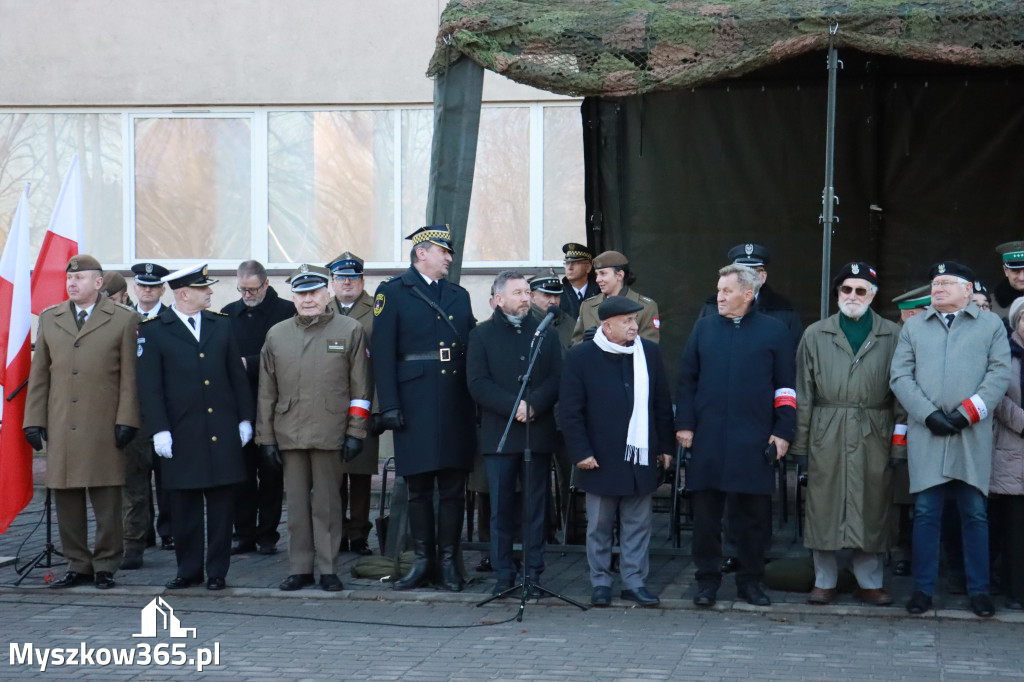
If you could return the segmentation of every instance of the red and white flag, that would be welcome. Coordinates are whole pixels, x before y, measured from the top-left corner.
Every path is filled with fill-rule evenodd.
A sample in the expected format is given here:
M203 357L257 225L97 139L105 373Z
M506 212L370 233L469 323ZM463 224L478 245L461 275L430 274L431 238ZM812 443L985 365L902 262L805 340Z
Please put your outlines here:
M30 502L33 493L31 448L25 440L22 429L24 417L31 357L30 333L31 327L30 266L28 188L27 185L18 206L0 261L0 361L4 362L0 370L0 382L3 386L3 408L0 429L0 533L4 533L17 515Z
M79 253L84 234L84 210L81 174L76 153L66 174L31 277L31 312L37 315L44 309L67 299L66 286L66 266L71 257Z

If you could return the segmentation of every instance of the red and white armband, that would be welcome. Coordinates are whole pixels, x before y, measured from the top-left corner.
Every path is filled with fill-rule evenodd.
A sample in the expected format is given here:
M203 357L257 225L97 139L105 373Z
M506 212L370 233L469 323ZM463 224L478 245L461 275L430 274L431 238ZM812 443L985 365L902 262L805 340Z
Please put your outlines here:
M370 411L371 403L369 400L353 399L350 403L348 414L352 416L363 417L369 419L370 417Z
M978 394L975 394L961 403L964 408L972 424L980 421L988 416L988 410L984 402Z
M796 409L797 405L795 389L790 388L781 388L776 390L774 396L774 407L777 408L785 406L788 406Z
M900 445L907 446L907 424L895 424L892 439L892 445Z

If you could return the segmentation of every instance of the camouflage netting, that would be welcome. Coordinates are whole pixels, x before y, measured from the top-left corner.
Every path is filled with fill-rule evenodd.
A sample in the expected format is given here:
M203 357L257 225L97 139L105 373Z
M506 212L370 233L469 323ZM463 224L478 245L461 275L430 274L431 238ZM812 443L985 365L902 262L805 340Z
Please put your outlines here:
M427 73L434 77L463 55L512 80L556 93L578 96L624 96L694 86L728 77L734 77L827 46L830 23L838 22L837 45L886 56L973 66L1024 66L1024 4L1019 0L950 0L937 2L880 0L793 0L787 3L752 0L687 1L675 0L452 0L442 15L436 48Z

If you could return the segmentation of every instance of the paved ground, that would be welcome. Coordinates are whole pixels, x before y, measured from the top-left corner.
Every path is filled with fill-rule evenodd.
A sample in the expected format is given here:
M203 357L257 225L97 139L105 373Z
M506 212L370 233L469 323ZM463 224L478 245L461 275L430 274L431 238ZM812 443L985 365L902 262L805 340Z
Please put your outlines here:
M162 584L174 576L174 552L147 549L144 569L117 573L118 587L102 594L89 585L59 592L45 588L46 578L62 576L65 567L35 568L18 588L10 585L19 577L12 566L0 568L0 635L17 649L8 652L6 680L44 674L49 679L155 679L196 674L193 667L126 666L48 667L46 672L17 660L29 642L38 650L49 647L124 648L147 642L131 635L140 632L140 609L161 594L185 626L198 628L197 639L175 640L163 633L150 644L186 642L188 655L219 643L220 665L208 667L200 676L211 679L577 679L944 679L1024 679L1024 614L1003 610L986 622L966 612L966 597L937 595L937 610L920 617L909 617L901 606L911 589L909 578L886 577L898 605L886 609L858 605L848 595L829 608L807 606L804 594L771 591L773 606L761 609L736 601L730 578L725 580L716 609L706 613L692 607L692 563L686 555L654 554L649 587L664 598L661 610L641 610L617 600L612 608L584 612L551 598L527 603L522 623L504 622L518 614L519 599L473 607L493 588L493 578L473 571L480 553L467 549L465 561L471 581L464 593L452 594L425 589L399 593L376 581L352 578L347 572L357 557L340 554L345 591L331 594L312 588L289 594L275 588L288 571L285 551L271 557L253 554L234 557L225 592L212 593L200 588L176 592L163 590ZM575 548L550 547L544 586L586 603L590 593L585 556ZM44 547L41 494L0 539L0 556L32 557ZM794 557L805 553L791 526L777 532L772 554ZM655 550L669 548L666 515L656 515Z

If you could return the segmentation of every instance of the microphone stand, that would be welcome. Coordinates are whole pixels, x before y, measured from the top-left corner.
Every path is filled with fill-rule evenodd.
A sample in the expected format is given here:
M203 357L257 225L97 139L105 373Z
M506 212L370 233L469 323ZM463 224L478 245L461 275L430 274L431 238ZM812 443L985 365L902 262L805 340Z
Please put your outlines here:
M523 578L522 582L509 588L478 603L478 607L519 591L521 599L516 621L522 622L526 604L532 589L553 597L586 611L586 606L543 586L529 575L529 555L531 540L529 529L529 510L527 502L529 497L532 461L530 442L530 419L527 413L523 458L523 489L521 523ZM497 447L497 453L502 453L519 405L525 396L526 405L530 406L530 381L533 369L541 348L541 342L548 330L546 329L531 340L531 356L526 373L521 379L521 387L511 411L506 427Z
M52 520L51 489L47 486L44 507L46 526L46 540L44 549L37 554L30 562L16 570L20 577L12 585L19 586L34 568L41 566L45 568L50 568L54 565L52 561L53 555L64 557L62 553L55 548L52 539Z

